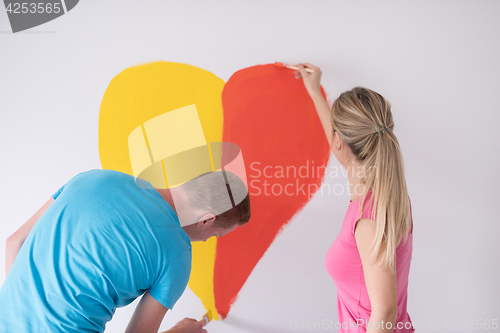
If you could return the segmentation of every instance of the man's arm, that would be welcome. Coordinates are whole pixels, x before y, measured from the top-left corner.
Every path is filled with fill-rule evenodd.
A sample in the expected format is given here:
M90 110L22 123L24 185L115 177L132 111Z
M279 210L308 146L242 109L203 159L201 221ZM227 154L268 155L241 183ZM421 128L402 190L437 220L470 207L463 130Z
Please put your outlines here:
M125 333L157 333L161 323L168 309L161 304L157 301L146 291L141 300L136 308L132 317L126 329Z
M137 306L125 332L126 333L157 333L163 319L169 308L167 308L157 301L147 292L146 292ZM164 333L205 333L208 332L202 328L205 323L204 319L197 321L195 319L185 318L179 322L172 328Z
M25 223L13 234L7 238L6 243L6 258L5 263L6 277L9 272L14 262L21 247L28 236L33 227L39 219L54 201L55 200L51 197L29 220Z

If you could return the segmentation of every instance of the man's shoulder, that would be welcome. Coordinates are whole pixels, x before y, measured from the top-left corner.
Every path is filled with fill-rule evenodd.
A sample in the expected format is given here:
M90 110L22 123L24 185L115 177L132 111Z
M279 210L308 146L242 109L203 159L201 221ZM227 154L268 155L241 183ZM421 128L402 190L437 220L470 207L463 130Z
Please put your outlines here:
M170 232L166 233L166 236L169 247L173 244L175 244L176 252L178 254L185 252L191 254L192 249L192 245L190 240L188 236L182 228L177 222L174 227L175 232Z
M125 177L127 178L134 177L130 175L122 172L110 169L92 169L87 171L82 173L82 174L91 175L97 175L105 177Z
M119 171L108 169L90 169L92 170L85 171L81 173L74 177L75 181L77 179L85 182L90 181L107 182L111 182L115 181L120 182L127 181L132 184L134 177L128 174Z
M131 176L121 172L113 170L107 169L89 169L91 170L84 171L77 174L69 181L73 180L86 178L97 177L128 177L126 176L131 177Z

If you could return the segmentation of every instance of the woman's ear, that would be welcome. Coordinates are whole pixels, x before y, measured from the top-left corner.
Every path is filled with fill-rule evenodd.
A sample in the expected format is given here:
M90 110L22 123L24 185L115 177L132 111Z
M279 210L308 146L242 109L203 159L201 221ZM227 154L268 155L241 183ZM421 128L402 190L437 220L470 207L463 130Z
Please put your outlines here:
M335 130L334 130L332 138L332 142L331 147L336 150L340 150L341 146L341 141L337 131Z

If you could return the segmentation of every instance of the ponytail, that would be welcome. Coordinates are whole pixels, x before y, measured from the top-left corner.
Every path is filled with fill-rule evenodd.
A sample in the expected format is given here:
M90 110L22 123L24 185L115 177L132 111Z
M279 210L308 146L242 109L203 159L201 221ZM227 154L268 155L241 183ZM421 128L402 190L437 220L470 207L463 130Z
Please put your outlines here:
M396 249L402 239L405 243L411 228L411 215L409 198L405 178L403 158L399 143L393 131L394 126L390 103L379 94L369 89L361 87L357 87L340 95L334 103L332 109L332 124L343 142L349 146L355 156L357 162L361 164L363 168L361 182L364 188L359 205L359 212L361 217L368 190L372 192L370 202L373 206L371 219L376 221L376 235L371 247L372 252L371 257L377 260L381 259L384 265L394 271Z

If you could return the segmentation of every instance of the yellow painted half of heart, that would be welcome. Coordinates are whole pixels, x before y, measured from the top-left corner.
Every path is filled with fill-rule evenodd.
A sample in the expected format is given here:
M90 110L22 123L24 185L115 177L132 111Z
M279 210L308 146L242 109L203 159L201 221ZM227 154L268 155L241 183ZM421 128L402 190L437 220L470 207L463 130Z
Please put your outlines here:
M103 97L100 109L99 122L99 151L102 168L115 170L133 175L129 153L128 138L132 131L146 122L158 116L174 110L194 104L198 113L206 142L222 142L223 115L221 97L224 81L206 70L190 65L172 62L158 61L127 68L112 79ZM190 279L188 284L190 288L201 300L207 311L211 311L214 319L218 321L219 317L215 307L213 279L217 239L213 237L206 242L198 242L192 243L192 267Z

